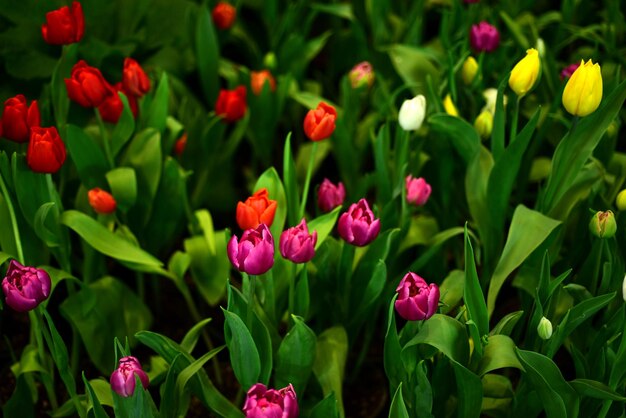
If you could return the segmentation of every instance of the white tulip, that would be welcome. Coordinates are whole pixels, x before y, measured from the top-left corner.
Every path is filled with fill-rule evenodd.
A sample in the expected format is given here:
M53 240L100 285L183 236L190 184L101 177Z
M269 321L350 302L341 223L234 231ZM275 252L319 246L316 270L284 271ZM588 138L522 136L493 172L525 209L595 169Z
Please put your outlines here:
M538 334L541 339L545 340L549 339L552 335L553 331L552 323L545 317L542 316L542 317L538 326L537 329Z
M403 130L407 131L418 130L421 126L424 120L426 111L426 99L423 95L419 95L410 100L405 100L402 105L399 112L398 121Z

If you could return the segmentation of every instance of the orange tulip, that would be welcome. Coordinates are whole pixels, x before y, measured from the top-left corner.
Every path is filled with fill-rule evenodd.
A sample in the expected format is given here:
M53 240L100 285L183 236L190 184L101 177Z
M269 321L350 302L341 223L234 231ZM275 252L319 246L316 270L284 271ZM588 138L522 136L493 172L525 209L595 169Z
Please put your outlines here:
M269 227L273 222L277 205L277 201L269 199L267 188L262 188L256 192L244 202L238 202L236 212L236 219L239 226L243 231L251 228L257 228L262 223Z

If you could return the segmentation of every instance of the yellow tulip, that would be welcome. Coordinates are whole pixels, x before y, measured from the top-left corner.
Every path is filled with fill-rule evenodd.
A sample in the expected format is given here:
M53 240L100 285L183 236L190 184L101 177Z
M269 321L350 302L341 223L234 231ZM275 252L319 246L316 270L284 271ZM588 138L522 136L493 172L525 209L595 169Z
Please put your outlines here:
M447 94L443 101L443 105L446 113L452 116L454 116L458 117L459 113L453 102L451 97L450 94Z
M593 64L591 59L585 63L582 59L581 64L569 79L563 92L562 102L566 110L571 114L577 116L585 116L590 114L598 108L602 98L603 86L600 66L598 63Z
M474 57L469 56L465 61L462 67L461 75L464 83L467 85L471 84L475 78L478 71L478 64Z
M626 189L619 192L616 198L616 205L618 209L618 210L622 211L626 210Z
M532 89L537 79L540 69L540 61L538 52L535 48L531 48L526 51L526 56L515 65L511 72L509 79L509 86L518 96L522 96Z
M478 116L474 122L474 126L480 136L484 139L488 138L491 134L493 126L493 117L492 113L487 110L483 110Z

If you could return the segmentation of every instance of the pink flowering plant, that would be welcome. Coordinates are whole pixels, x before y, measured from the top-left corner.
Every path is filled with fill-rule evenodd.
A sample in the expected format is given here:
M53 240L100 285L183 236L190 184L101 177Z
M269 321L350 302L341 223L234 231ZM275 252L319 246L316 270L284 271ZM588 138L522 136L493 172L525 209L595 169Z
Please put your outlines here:
M626 210L626 154L624 149L626 24L622 2L522 2L377 0L366 2L283 1L27 1L1 5L0 190L0 330L1 416L155 417L214 416L231 418L524 417L622 417L626 406L626 243L622 211Z

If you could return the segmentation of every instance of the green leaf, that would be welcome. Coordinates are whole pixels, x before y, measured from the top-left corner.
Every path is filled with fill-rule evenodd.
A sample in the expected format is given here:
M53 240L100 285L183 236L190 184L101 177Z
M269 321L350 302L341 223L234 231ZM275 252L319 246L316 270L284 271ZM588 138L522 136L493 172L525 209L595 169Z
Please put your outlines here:
M212 218L208 210L197 210L194 214L201 228L207 244L211 253L215 255L217 251L216 248L216 241L214 227Z
M348 339L347 334L344 328L340 326L335 326L324 331L318 336L316 350L316 357L313 366L313 371L319 382L325 397L333 393L337 400L340 416L344 415L343 409L342 392L342 388L348 349Z
M198 340L199 336L203 329L213 318L207 318L200 321L191 328L185 335L180 345L182 349L189 353L192 352Z
M389 418L409 418L409 415L405 405L402 393L402 383L400 383L393 397L389 413Z
M184 241L185 252L190 256L192 277L199 289L201 294L210 306L214 306L222 299L226 291L231 266L226 254L226 240L224 231L220 231L215 235L214 244L216 245L214 254L210 249L205 236L196 236L189 238Z
M283 153L283 182L285 187L286 197L288 208L288 221L289 225L296 225L298 222L297 216L299 211L299 207L300 199L297 187L297 183L295 162L291 150L291 132L289 132L285 141ZM319 234L318 236L318 246L319 244Z
M525 312L521 310L514 312L508 314L500 320L490 333L490 335L505 335L510 336L513 329L519 320Z
M165 129L167 120L169 96L169 89L167 73L163 72L149 109L146 122L146 127L151 128L155 128L158 132L163 133Z
M478 375L482 376L494 370L508 367L512 367L524 371L517 357L515 350L515 344L511 338L505 335L498 335L500 334L490 336L484 348L484 354L478 367Z
M311 411L309 418L339 418L338 404L334 393L331 393L315 405Z
M82 373L82 378L85 385L91 407L93 408L94 416L96 418L104 418L109 416L105 411L101 404L92 387L89 381L86 379L84 371Z
M96 187L103 187L105 183L104 177L109 165L101 148L94 139L83 131L83 129L69 123L66 128L66 132L64 140L72 160L77 169L80 178L83 184L89 189Z
M445 114L435 114L427 120L434 131L446 135L451 141L454 147L467 165L476 157L476 155L480 152L481 140L477 132L474 127L464 120L456 117Z
M26 376L21 375L16 377L15 387L11 396L2 407L3 416L10 417L35 418L34 404Z
M278 245L280 235L284 227L287 214L287 205L285 191L281 180L275 168L270 167L259 177L255 185L254 190L255 192L262 188L266 188L270 199L277 201L277 207L272 225L270 229L276 245Z
M315 247L316 250L321 246L325 239L329 236L333 229L335 225L340 212L342 208L341 207L337 207L330 212L319 216L315 218L308 223L309 232L312 233L312 231L317 231L317 236L318 238Z
M489 320L485 301L476 269L474 254L467 230L467 224L465 227L465 272L464 299L468 314L469 319L475 322L479 333L479 338L489 333ZM482 345L480 338L478 341L474 340L474 347L478 347Z
M403 355L409 352L407 349L412 346L419 344L426 344L434 347L450 358L462 364L467 364L469 357L469 351L467 334L463 325L455 319L445 315L436 314L424 322L419 332L410 340L406 344L403 348Z
M284 387L291 383L294 387L299 397L304 391L312 369L316 353L316 335L304 322L302 319L292 314L294 325L284 338L278 350L274 378L275 387Z
M405 84L411 87L414 93L423 93L427 90L426 85L428 77L432 79L434 85L439 85L440 72L432 55L424 48L418 48L408 45L394 44L387 48L387 52L394 68ZM375 17L380 20L380 15Z
M616 392L604 383L587 379L575 379L575 380L568 382L580 396L585 396L598 399L619 401L624 402L626 401L626 397L623 396Z
M376 172L378 198L380 201L387 202L391 200L392 192L391 178L387 161L389 160L390 136L389 128L388 124L384 124L379 130L376 138L372 137L373 143L372 147L374 152L374 157Z
M225 335L226 341L230 354L231 364L236 377L242 387L248 388L259 382L259 378L261 369L259 354L257 348L249 330L239 316L226 310L223 310L225 317Z
M214 349L208 352L198 359L186 367L179 373L177 378L174 392L176 399L182 399L184 395L186 386L192 377L201 370L204 364L220 352L226 346L222 346Z
M50 84L51 92L52 106L54 111L54 115L57 127L62 130L66 123L68 113L70 104L64 79L70 77L72 68L77 60L78 44L71 44L64 47L64 51L56 65L52 76L52 80Z
M219 88L218 67L220 59L219 45L217 39L211 16L206 6L202 6L198 12L198 16L195 31L195 52L197 61L198 73L205 99L210 104L214 103L217 97Z
M470 418L474 417L476 418L480 417L483 396L482 385L480 378L469 370L457 362L451 359L451 361L456 379L459 402L457 407L459 416Z
M388 320L386 333L384 343L384 350L383 361L385 372L391 384L391 388L396 387L404 380L406 373L403 367L402 361L398 361L401 357L402 350L396 326L395 315L395 302L397 297L397 293L392 299L389 305L388 312Z
M314 3L310 5L311 9L346 19L351 21L354 20L354 16L351 4L328 4Z
M443 281L439 288L440 290L441 311L443 314L447 314L458 305L462 298L464 293L465 273L460 270L452 270Z
M58 236L48 229L45 224L51 209L55 206L55 202L48 202L41 205L37 211L34 218L33 225L35 232L40 239L49 247L56 247L60 244L60 240Z
M123 212L127 212L135 204L137 196L137 180L135 170L129 167L118 167L106 173L106 178L111 189L111 192L115 199L117 204L117 208Z
M123 92L117 92L123 104L123 111L111 135L111 152L113 157L115 157L131 137L135 129L135 119L126 96Z

